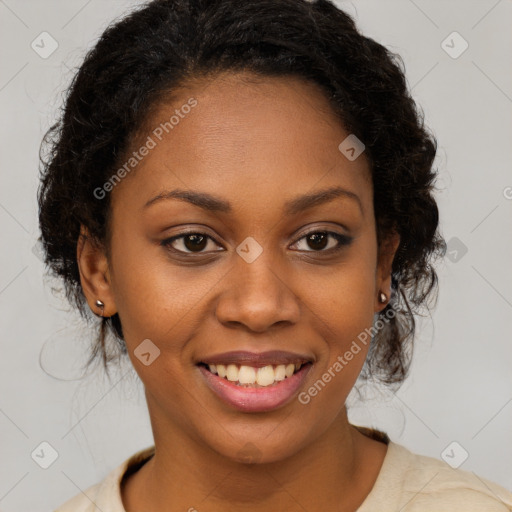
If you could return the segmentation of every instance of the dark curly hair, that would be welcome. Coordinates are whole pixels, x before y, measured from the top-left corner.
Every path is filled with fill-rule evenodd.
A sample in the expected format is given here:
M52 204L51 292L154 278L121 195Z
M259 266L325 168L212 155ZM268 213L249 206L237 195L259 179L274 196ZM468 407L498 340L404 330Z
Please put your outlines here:
M393 230L400 235L401 241L392 266L392 294L389 304L378 315L386 321L373 337L369 354L361 375L362 379L375 378L389 385L400 384L409 372L415 328L415 315L430 304L431 297L437 300L437 275L431 264L435 256L446 254L446 244L438 232L438 208L432 193L436 174L432 167L437 147L436 138L425 128L423 117L408 91L401 58L358 31L352 18L327 0L155 0L141 6L107 28L93 49L88 53L69 87L60 120L48 130L43 140L41 156L41 183L38 193L40 226L46 261L52 272L64 279L67 297L87 319L92 319L81 287L76 252L81 223L87 227L90 235L109 249L109 196L102 200L94 194L112 175L154 107L177 88L193 80L226 71L249 71L263 77L297 77L317 84L325 94L345 129L363 141L372 174L378 246ZM109 362L127 351L118 314L101 320L99 332L87 366L101 354L107 374Z

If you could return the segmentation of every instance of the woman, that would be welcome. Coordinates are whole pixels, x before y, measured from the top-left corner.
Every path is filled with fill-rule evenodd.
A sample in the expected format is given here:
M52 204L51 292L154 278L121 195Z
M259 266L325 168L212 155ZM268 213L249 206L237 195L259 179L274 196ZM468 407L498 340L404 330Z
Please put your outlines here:
M438 230L438 210L433 194L436 141L427 131L407 89L400 61L382 46L358 32L352 19L328 1L266 0L256 2L157 0L142 7L106 30L81 67L70 88L61 122L47 134L52 147L44 166L40 194L40 222L47 263L65 281L70 299L87 315L90 309L102 322L90 362L99 355L106 367L116 354L111 338L130 359L144 385L155 444L124 462L104 480L61 506L57 511L300 510L375 511L512 510L512 496L503 488L432 458L416 455L390 440L385 433L349 424L345 402L360 373L397 387L407 375L414 332L414 315L436 292L437 276L430 263L446 249Z

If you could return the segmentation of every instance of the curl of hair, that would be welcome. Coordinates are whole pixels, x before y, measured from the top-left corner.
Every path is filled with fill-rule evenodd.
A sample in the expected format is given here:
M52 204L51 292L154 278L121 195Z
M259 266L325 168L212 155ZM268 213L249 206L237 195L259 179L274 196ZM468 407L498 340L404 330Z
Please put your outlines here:
M38 193L41 236L47 264L53 273L63 278L68 298L86 318L91 318L81 286L76 254L81 225L86 226L94 240L108 247L109 197L98 199L94 194L113 174L154 107L187 82L224 72L249 71L262 77L298 77L320 86L346 130L363 141L372 174L378 246L394 231L400 235L400 244L392 264L392 297L385 309L378 314L386 323L374 336L362 378L375 377L387 385L399 384L406 378L410 364L415 327L414 316L428 305L428 299L437 298L437 276L432 264L434 258L446 254L446 244L438 232L438 208L433 195L435 172L436 139L425 128L422 114L408 92L403 62L400 57L358 31L352 18L327 0L155 0L142 6L108 27L85 59L69 86L60 119L45 135L41 157L41 183ZM107 319L103 319L87 366L100 354L108 374L108 362L126 352L119 315ZM390 307L397 313L391 318L384 318Z

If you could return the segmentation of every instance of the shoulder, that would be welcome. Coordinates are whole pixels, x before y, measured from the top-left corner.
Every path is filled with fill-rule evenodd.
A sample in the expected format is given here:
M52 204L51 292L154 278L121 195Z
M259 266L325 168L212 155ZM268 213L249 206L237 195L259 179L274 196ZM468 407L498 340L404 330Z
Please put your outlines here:
M97 497L101 488L104 484L105 480L90 487L78 494L58 507L54 512L89 512L95 510L96 508Z
M438 512L454 512L460 510L466 512L508 512L512 511L512 494L501 486L479 476L473 472L453 468L441 460L426 456L413 453L403 446L391 442L387 450L391 449L390 456L392 462L387 469L398 474L398 478L401 483L401 496L402 502L399 506L404 506L408 512L421 512L431 510Z
M122 502L121 493L121 483L124 477L134 472L150 458L154 453L156 447L153 446L139 451L126 460L120 465L114 469L100 482L88 488L67 501L57 508L54 512L95 512L102 510L112 512L125 512Z

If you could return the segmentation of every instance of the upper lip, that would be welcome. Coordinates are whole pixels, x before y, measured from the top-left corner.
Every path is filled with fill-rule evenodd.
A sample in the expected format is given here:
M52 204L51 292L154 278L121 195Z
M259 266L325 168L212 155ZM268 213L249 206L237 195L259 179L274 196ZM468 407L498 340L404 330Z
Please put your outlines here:
M246 351L232 351L204 357L198 362L208 364L219 364L230 365L228 364L245 365L255 367L263 367L268 365L295 364L304 364L312 361L312 358L301 354L283 351L269 351L258 353Z

